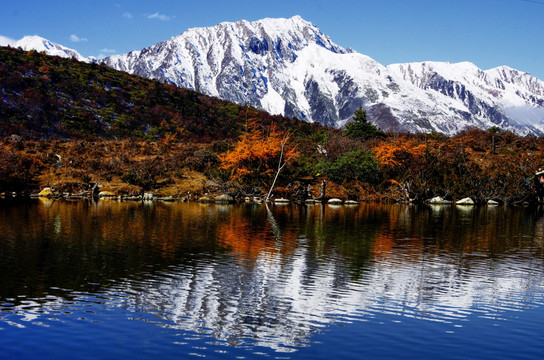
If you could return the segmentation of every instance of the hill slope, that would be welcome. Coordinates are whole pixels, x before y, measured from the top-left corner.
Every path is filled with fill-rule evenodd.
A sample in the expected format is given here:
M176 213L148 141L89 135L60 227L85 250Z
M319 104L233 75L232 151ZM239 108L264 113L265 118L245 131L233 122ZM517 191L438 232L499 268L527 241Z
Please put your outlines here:
M233 137L238 135L248 117L258 117L265 123L273 121L292 127L309 125L278 116L274 117L261 111L237 105L188 90L135 76L94 63L88 64L71 59L50 56L34 51L26 52L11 48L0 47L0 136L15 134L36 138L52 136L63 138L97 138L112 139L124 137L155 139L166 135L203 141Z

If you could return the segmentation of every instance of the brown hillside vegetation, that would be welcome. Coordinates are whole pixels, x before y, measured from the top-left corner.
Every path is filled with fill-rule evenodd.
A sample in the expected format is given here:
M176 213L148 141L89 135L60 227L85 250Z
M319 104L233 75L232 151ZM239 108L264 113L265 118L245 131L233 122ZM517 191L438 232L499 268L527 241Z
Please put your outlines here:
M391 201L422 201L438 195L452 200L470 197L480 204L490 199L513 203L531 200L533 193L527 182L544 162L544 138L520 137L510 133L493 134L488 131L470 130L451 138L434 135L391 135L378 139L358 141L334 131L327 132L320 141L307 137L296 137L291 140L297 154L280 174L274 193L276 197L305 198L318 196L321 182L326 181L326 197L339 197L345 199ZM69 141L65 140L22 140L15 136L4 138L0 144L0 192L27 195L45 187L51 187L60 193L78 193L88 189L90 183L100 183L102 191L110 191L120 195L135 195L151 191L159 195L180 197L227 193L237 197L264 196L271 184L273 172L278 160L277 148L272 152L251 152L252 158L244 158L239 149L249 140L243 135L239 138L207 143L188 143L164 138L158 141L134 140ZM266 141L277 141L277 134L258 142L263 149L267 149ZM326 149L326 155L317 149Z

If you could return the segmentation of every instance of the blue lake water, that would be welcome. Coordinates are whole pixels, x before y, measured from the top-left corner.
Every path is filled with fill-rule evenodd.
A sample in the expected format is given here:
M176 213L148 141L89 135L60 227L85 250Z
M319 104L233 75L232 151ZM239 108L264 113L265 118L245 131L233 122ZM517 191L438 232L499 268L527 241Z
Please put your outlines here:
M184 359L188 358L273 359L390 359L407 358L442 359L544 359L544 211L540 208L421 206L364 204L358 206L298 205L208 205L189 203L138 203L107 201L97 202L36 200L22 203L0 202L0 359Z

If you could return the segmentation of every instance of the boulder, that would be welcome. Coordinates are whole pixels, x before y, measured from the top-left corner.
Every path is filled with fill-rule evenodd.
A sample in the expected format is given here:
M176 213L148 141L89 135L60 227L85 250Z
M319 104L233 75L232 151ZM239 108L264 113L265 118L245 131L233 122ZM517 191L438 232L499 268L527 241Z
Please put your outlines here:
M438 205L442 205L451 204L452 202L444 199L439 196L432 198L427 201L430 204Z
M360 203L354 200L347 200L345 203L345 205L357 205Z
M214 201L220 203L229 203L234 201L234 198L231 196L227 194L224 194L214 197Z
M142 199L142 197L140 196L123 196L121 199L121 200L126 201L141 201Z
M212 200L211 198L207 196L203 196L198 199L198 202L206 203L213 202L213 198Z
M332 198L328 200L328 204L332 204L337 205L341 204L344 202L340 199L336 198Z
M54 194L53 191L50 187L46 187L38 193L38 196L46 197L55 195Z
M499 205L499 203L497 201L493 200L489 199L491 200L488 200L487 205L494 206Z
M157 200L165 202L174 202L176 199L172 196L166 196L164 197L158 197Z
M290 202L290 200L283 198L277 198L279 199L274 199L273 202L277 204L286 204Z
M456 205L473 205L475 204L473 200L469 197L456 201Z

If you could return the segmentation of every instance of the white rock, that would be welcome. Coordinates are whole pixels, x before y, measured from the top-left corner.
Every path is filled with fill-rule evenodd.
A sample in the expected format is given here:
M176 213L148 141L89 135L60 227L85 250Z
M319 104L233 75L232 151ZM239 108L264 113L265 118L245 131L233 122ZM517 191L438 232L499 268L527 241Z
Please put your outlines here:
M217 202L224 202L226 203L234 201L234 198L231 196L227 194L224 194L217 196L213 199Z
M456 204L459 205L473 205L475 204L473 200L469 197L468 197L457 201Z
M439 196L433 198L429 200L428 199L428 203L433 204L451 204L452 202L448 200L445 200Z

